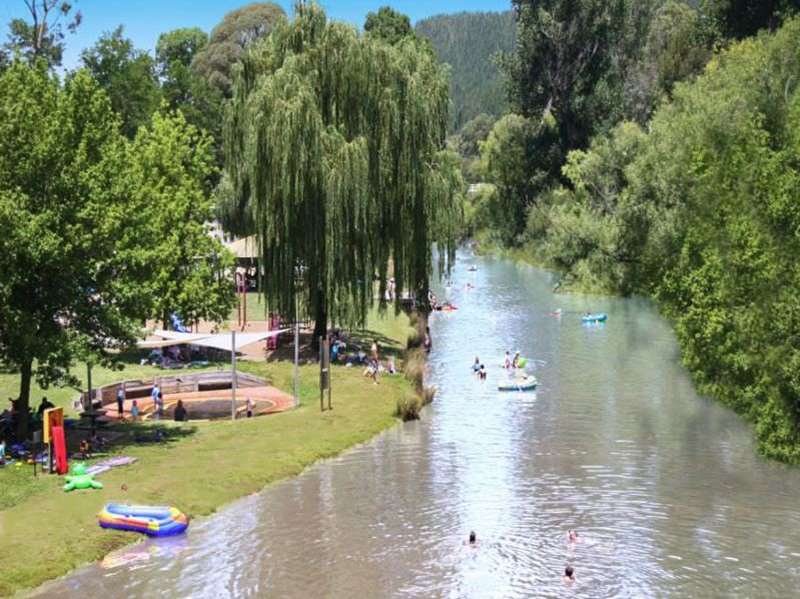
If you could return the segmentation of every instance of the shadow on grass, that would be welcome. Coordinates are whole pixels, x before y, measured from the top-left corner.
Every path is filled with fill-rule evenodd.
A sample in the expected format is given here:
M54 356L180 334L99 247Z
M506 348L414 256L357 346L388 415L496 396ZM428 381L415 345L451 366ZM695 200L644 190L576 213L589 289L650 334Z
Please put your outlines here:
M70 448L79 453L80 441L84 439L89 439L91 443L91 450L88 459L102 458L112 454L124 453L129 447L160 445L170 447L179 441L192 436L197 432L197 427L190 423L175 423L163 422L127 422L113 423L96 429L96 434L93 438L90 432L84 429L73 429L69 431L70 443Z

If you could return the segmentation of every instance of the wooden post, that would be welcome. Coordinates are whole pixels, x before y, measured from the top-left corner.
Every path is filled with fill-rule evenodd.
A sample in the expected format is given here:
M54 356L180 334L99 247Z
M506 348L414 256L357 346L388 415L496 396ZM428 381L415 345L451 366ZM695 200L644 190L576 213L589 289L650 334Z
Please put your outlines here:
M328 410L332 410L332 401L331 397L332 381L332 370L330 360L330 339L326 337L325 346L325 358L326 364L327 376L328 404Z

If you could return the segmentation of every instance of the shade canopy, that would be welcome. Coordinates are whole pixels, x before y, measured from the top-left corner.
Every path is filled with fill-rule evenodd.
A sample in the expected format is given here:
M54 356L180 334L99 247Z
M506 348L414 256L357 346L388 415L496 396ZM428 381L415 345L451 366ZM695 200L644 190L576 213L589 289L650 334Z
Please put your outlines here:
M177 345L187 344L226 351L232 351L241 352L241 348L290 331L290 329L282 329L273 331L257 333L237 333L235 337L235 349L232 344L233 340L231 333L213 334L196 334L159 330L154 332L154 336L163 338L159 340L140 341L136 346L141 349L155 349Z

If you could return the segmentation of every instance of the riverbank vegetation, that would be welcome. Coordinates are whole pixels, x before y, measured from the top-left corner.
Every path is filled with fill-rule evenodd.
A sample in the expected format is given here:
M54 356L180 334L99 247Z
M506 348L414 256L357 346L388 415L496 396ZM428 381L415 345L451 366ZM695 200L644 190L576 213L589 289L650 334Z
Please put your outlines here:
M707 0L696 7L676 1L567 3L556 0L536 3L518 0L518 49L503 60L514 113L501 118L481 145L482 175L491 185L473 196L470 211L472 226L493 243L528 254L534 261L561 272L564 285L601 292L650 295L674 323L685 361L701 391L722 400L754 423L759 449L766 456L800 464L800 361L798 285L800 178L800 18L790 16L798 3L722 2ZM569 56L572 68L562 68Z

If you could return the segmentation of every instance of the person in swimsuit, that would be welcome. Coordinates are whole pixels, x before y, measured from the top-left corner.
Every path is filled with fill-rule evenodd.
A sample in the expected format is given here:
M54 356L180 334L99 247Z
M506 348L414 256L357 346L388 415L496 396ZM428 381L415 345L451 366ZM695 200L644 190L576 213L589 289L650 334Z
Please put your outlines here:
M565 584L570 585L574 583L575 579L574 571L573 566L567 565L564 573L563 580Z

